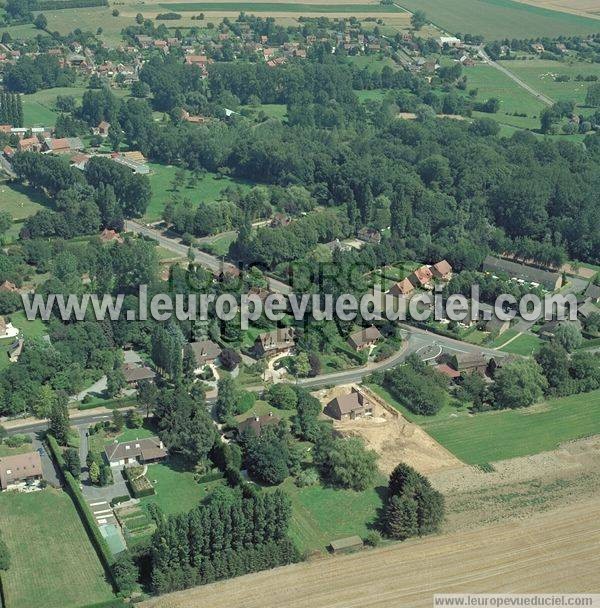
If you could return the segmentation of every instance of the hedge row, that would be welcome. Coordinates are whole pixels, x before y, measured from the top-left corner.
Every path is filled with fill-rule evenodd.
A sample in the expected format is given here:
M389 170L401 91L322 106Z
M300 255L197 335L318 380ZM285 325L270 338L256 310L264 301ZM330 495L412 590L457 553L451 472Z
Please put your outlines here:
M216 471L214 472L208 473L204 475L197 478L197 483L206 483L218 480L224 478L224 473L220 471Z
M120 496L114 497L110 502L110 506L113 507L118 504L125 503L123 502L127 502L132 498L128 495L122 495Z
M108 0L38 0L31 3L31 10L35 10L46 11L66 9L108 6Z
M47 442L51 453L59 466L68 491L73 501L91 541L107 573L107 575L116 590L119 591L118 587L112 575L112 564L114 560L113 556L104 538L100 532L93 514L90 509L83 495L78 482L69 471L65 469L65 464L60 447L55 439L51 434L47 434Z

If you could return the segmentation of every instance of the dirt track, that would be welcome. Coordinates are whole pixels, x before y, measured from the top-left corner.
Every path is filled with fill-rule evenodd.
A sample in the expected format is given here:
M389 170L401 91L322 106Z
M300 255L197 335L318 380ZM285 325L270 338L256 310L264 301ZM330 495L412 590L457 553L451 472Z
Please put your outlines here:
M432 537L365 551L342 557L334 557L264 572L156 598L140 605L146 608L190 608L200 606L215 608L296 608L431 607L434 592L597 592L600 585L598 574L600 570L600 500L595 499L535 516L529 519L489 526L475 530Z

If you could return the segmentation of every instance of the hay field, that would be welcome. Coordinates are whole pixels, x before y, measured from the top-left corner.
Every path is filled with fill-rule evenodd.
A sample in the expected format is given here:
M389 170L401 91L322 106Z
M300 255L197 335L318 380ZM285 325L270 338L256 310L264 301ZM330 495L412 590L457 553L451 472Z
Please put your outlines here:
M600 0L517 0L517 1L537 7L569 13L597 19L600 19Z

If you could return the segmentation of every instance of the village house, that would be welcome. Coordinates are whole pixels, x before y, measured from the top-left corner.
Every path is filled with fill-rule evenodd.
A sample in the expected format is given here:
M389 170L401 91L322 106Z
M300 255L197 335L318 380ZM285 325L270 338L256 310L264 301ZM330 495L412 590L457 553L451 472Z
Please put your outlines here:
M600 286L590 283L587 287L584 293L585 299L594 303L600 303Z
M539 54L543 53L545 51L545 47L540 43L534 43L530 45L533 51Z
M119 243L123 243L124 241L120 234L114 230L105 228L99 235L100 240L104 243L115 242Z
M330 401L324 408L324 413L334 419L339 421L346 420L353 420L362 418L372 416L373 412L373 405L361 391L353 387L351 393L337 397Z
M558 329L562 326L573 325L580 329L581 329L581 323L578 321L572 321L564 320L566 321L551 320L544 324L540 327L538 332L540 337L547 340L550 340L554 338Z
M445 259L431 266L431 270L433 277L439 280L445 281L449 281L452 277L453 270L451 265Z
M42 150L42 145L36 136L30 137L25 137L19 140L17 144L17 150L20 152L28 152L26 151L34 152L38 152Z
M390 295L398 297L410 295L415 289L413 285L408 278L404 278L403 280L394 284L388 292Z
M285 328L279 328L269 332L260 334L256 339L253 349L257 357L271 356L289 350L294 347L295 343L294 334L294 329L290 327Z
M0 491L18 489L22 486L32 485L34 482L43 478L43 473L40 455L37 451L33 452L0 458Z
M451 367L446 363L438 363L434 369L438 372L444 375L453 381L457 380L461 377L461 373Z
M58 154L66 154L84 149L84 145L79 137L73 137L71 138L45 138L43 146L43 150Z
M439 47L447 46L453 48L458 48L462 46L462 42L459 38L451 36L441 36L436 40Z
M238 433L241 434L249 431L254 433L258 437L264 428L271 426L277 426L281 419L270 412L268 414L260 416L253 416L239 423L238 428Z
M291 222L291 218L285 213L278 212L273 215L270 223L270 227L274 228L279 227L283 227L289 225Z
M96 127L92 129L93 134L105 138L108 136L110 127L110 123L104 120L103 119Z
M335 240L324 244L333 254L336 251L346 252L351 250L353 248L347 243L343 242L336 238Z
M433 274L429 267L424 265L417 269L409 275L408 280L416 287L420 287L427 288L431 287L431 282L433 278Z
M147 438L139 439L121 443L116 443L106 446L105 451L106 458L111 467L121 467L136 463L143 464L147 464L164 460L167 456L167 451L162 441L156 436Z
M8 356L10 363L16 363L21 355L23 350L24 345L24 341L21 337L13 342L10 346L8 350Z
M208 65L209 61L207 55L190 54L185 57L185 65L191 65L196 66L203 69Z
M378 329L374 326L370 326L353 333L348 337L347 343L358 352L369 348L375 345L382 337L382 336Z
M139 382L144 381L154 382L156 374L153 370L146 366L140 366L136 364L130 364L128 363L123 365L123 372L126 383L130 386L138 386Z
M587 301L582 304L578 306L578 316L583 319L589 319L592 315L596 314L600 314L600 309L597 305L590 301Z
M0 291L9 292L18 292L18 289L15 284L9 281L5 280L4 282L0 284Z
M216 343L211 340L201 340L189 344L195 359L196 366L195 373L200 373L203 367L207 364L214 363L215 361L220 355L222 351L221 347Z
M379 244L381 241L381 234L377 229L366 227L364 227L359 230L357 234L357 238L367 243L374 244Z
M554 291L560 288L563 283L563 278L561 273L544 270L530 266L491 256L486 256L482 266L483 271L491 274L495 276L504 275L519 282L528 282L535 286L541 286L550 291Z

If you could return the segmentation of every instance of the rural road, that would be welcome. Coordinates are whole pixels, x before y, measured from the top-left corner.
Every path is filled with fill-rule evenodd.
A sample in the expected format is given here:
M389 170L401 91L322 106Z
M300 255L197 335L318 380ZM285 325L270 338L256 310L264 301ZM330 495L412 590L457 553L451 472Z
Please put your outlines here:
M401 325L403 340L402 348L392 356L380 362L370 363L365 366L328 374L323 374L310 378L300 379L297 384L309 389L316 389L335 384L347 384L360 381L365 377L375 372L390 369L403 362L410 354L424 351L428 353L430 349L451 354L462 353L483 353L497 358L505 355L494 350L462 342L407 325ZM37 432L48 428L45 420L33 421L29 419L24 419L22 425L13 420L7 430L10 434L14 433ZM71 417L72 424L79 426L88 426L102 420L110 418L112 412L106 411L86 415L82 412L76 411L77 417ZM265 388L261 385L244 387L254 392L260 392ZM207 403L211 405L215 402L215 397L207 399Z
M345 556L327 557L232 579L150 599L139 604L140 608L194 608L201 605L216 608L244 607L249 608L360 608L432 607L434 593L597 593L600 564L600 501L596 498L515 521L507 521L471 530L410 540L376 549L368 549Z
M143 235L157 241L163 248L183 256L187 256L189 247L181 243L180 239L166 236L165 234L153 228L132 220L125 221L125 231ZM195 262L200 265L215 273L219 273L225 271L238 270L235 265L224 261L215 256L194 248ZM276 279L267 277L269 287L273 292L285 294L290 293L290 287L286 284Z
M513 80L517 84L546 105L551 106L555 103L551 98L533 88L522 80L512 72L498 63L492 60L487 54L482 47L478 47L478 53L484 63L486 63L497 69Z

